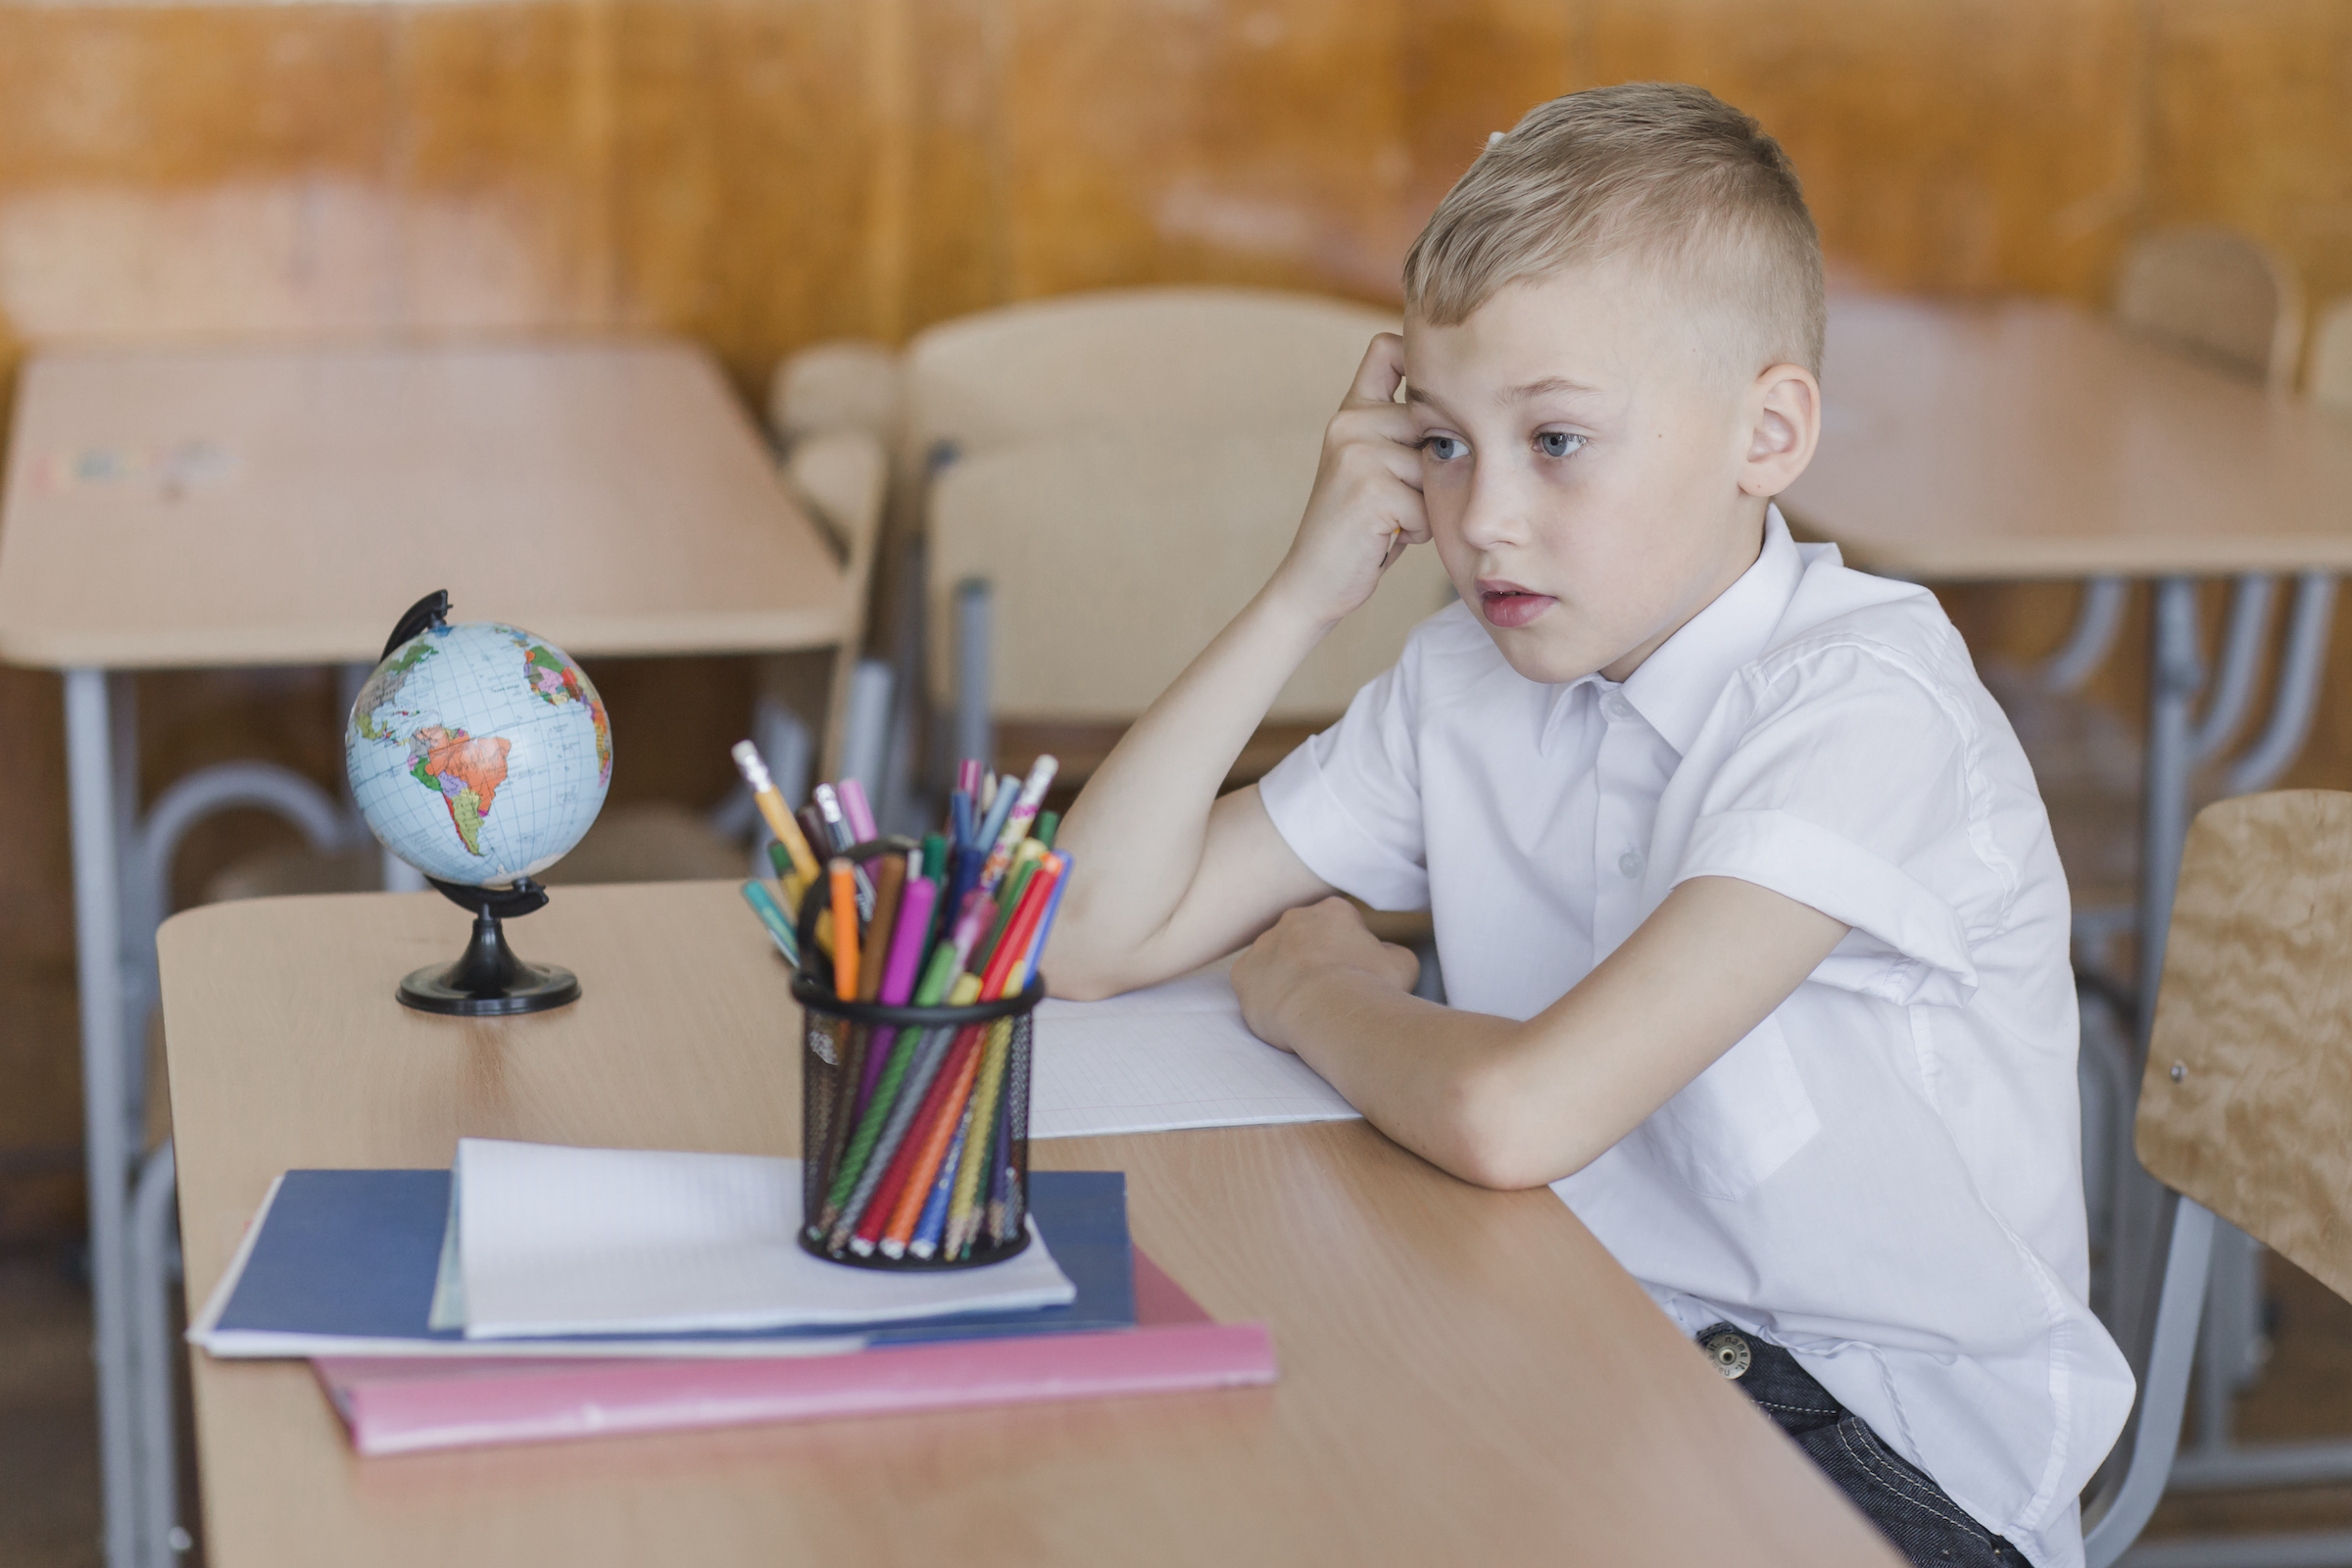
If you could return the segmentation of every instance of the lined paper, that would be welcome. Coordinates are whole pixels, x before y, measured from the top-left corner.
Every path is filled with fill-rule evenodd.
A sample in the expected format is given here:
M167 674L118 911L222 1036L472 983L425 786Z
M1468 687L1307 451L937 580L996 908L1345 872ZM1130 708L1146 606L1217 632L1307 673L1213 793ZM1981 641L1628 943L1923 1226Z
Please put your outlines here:
M1212 1127L1350 1119L1360 1114L1298 1057L1264 1044L1247 1029L1230 980L1231 958L1166 984L1099 1003L1043 1002L1036 1013L1030 1135L1039 1139Z

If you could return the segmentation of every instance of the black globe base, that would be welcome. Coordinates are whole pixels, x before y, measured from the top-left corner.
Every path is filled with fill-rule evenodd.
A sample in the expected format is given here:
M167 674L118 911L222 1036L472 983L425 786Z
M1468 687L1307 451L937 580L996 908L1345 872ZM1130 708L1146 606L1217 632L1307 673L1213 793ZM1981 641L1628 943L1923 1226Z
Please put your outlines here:
M420 1011L457 1016L513 1016L551 1009L576 1001L582 993L576 975L561 966L529 964L519 959L504 940L503 918L530 912L547 904L546 890L524 877L509 890L468 887L426 878L435 889L476 916L466 951L454 965L422 967L404 978L395 994L402 1004Z

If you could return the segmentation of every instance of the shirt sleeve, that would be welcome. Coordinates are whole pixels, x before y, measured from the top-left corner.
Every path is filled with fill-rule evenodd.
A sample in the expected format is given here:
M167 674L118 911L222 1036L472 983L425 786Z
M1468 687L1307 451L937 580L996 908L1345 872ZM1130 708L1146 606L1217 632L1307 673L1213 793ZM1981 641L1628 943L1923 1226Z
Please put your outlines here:
M1400 662L1360 689L1339 723L1304 742L1258 781L1260 798L1276 829L1304 863L1325 882L1378 909L1425 909L1429 902L1415 730L1420 686L1417 638L1409 640Z
M1973 707L1937 677L1888 651L1861 644L1802 650L1743 672L1750 709L1722 765L1712 774L1674 880L1724 875L1772 889L1846 923L1851 930L1810 979L1897 1004L1962 1004L1977 989L1976 948L2002 925L2019 880L1989 832L1990 787L1980 764L1984 739Z

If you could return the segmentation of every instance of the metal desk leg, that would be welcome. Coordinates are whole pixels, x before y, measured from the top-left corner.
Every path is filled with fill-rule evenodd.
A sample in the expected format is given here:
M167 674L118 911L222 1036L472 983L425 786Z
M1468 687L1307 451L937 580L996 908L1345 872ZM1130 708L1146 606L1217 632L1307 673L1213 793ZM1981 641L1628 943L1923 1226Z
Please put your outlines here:
M111 1568L133 1568L137 1493L131 1401L129 1328L124 1290L124 1225L128 1176L126 1062L122 956L122 876L117 829L117 797L106 673L91 667L66 671L65 690L89 1216L89 1261L93 1292L106 1559Z
M2141 880L2137 921L2138 954L2134 992L2138 1022L2128 1074L2132 1089L2120 1125L2113 1157L2110 1331L2129 1355L2147 1343L2156 1304L2148 1288L2163 1240L2164 1189L2145 1172L2132 1152L2131 1117L2143 1065L2185 830L2188 777L2193 764L2192 706L2204 679L2194 579L2171 576L2156 583L2151 626L2150 702L2143 774Z

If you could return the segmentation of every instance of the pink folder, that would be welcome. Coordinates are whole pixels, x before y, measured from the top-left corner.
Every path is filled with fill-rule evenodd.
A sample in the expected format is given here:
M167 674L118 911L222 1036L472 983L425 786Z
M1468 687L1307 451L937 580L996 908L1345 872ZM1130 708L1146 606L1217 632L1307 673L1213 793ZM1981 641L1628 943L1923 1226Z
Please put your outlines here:
M1134 1254L1138 1326L1133 1330L948 1342L800 1358L615 1360L318 1358L313 1368L363 1455L608 1435L1262 1385L1277 1376L1270 1337L1262 1324L1216 1325L1178 1285L1139 1250Z

